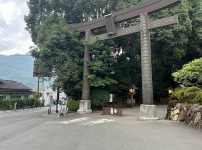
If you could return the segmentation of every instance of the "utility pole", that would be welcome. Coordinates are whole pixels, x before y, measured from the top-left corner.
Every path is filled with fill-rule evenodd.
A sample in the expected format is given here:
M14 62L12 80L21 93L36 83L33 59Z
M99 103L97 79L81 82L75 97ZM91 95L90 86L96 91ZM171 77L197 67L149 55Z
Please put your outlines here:
M39 89L40 77L38 77L38 81L37 88L37 94L39 94Z
M57 90L57 94L56 107L56 113L60 112L58 110L59 97L59 93L60 95L59 89L60 89L58 85Z

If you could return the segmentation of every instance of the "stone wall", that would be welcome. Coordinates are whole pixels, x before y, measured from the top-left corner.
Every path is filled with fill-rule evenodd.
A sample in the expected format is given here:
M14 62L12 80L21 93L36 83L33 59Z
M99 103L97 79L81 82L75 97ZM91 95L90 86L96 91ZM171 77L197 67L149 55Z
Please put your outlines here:
M197 128L201 128L202 130L202 105L196 104L187 104L177 103L177 101L175 100L168 103L170 104L168 105L166 119L172 120L175 121L183 122L187 124L189 126Z

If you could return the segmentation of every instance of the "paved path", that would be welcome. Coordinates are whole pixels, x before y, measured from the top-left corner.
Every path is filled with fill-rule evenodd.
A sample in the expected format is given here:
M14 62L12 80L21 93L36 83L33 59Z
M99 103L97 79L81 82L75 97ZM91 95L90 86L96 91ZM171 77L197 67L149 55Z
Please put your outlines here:
M12 111L0 112L0 146L3 141L11 140L9 139L18 135L28 131L29 130L36 127L44 122L50 120L46 117L44 117L44 116L47 111L47 109L45 108L38 109L40 108L36 109L31 109Z
M200 130L194 129L187 127L183 124L173 122L164 120L152 121L138 121L139 108L130 109L124 110L125 117L106 116L100 115L100 112L93 113L88 115L70 114L60 119L55 116L56 115L50 116L45 115L46 111L44 110L32 112L31 114L26 114L6 120L0 118L0 133L5 133L0 135L0 150L77 150L202 150L202 131ZM165 115L165 107L159 105L158 110L158 114L162 119ZM5 136L8 130L11 133ZM7 124L9 121L11 124Z

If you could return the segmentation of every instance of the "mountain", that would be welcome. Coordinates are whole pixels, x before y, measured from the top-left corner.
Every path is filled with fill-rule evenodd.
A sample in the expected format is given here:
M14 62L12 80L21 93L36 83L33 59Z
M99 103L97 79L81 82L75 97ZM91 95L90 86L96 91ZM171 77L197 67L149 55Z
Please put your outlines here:
M8 80L12 80L20 82L27 86L31 88L36 88L37 86L37 78L34 78L33 75L33 66L34 60L32 56L28 55L16 55L8 56L0 55L0 79Z

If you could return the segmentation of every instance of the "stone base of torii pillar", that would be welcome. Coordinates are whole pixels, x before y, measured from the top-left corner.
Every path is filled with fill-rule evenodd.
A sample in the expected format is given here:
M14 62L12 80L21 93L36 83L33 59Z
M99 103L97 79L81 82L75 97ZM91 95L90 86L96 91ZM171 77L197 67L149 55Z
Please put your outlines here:
M79 109L78 111L77 109L77 113L82 114L91 113L92 112L91 107L91 101L89 100L80 100Z
M146 105L142 104L144 105L140 105L140 115L139 119L142 120L157 120L160 118L158 117L157 116L157 110L156 105Z

